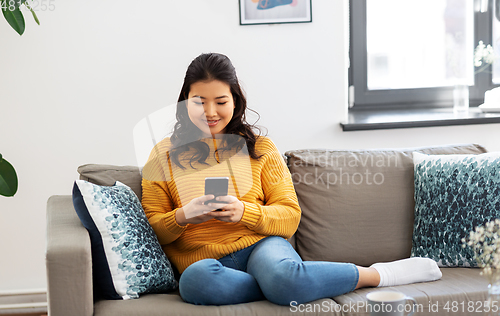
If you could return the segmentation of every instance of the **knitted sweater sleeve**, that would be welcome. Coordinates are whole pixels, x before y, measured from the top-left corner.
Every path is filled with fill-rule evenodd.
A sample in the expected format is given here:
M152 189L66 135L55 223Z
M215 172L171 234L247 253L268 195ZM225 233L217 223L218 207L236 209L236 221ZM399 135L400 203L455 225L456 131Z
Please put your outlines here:
M170 180L170 174L166 156L167 146L164 144L158 144L153 150L147 162L142 171L142 206L149 221L158 238L161 245L169 244L177 239L184 231L186 227L178 225L175 219L175 214L177 210L174 206L173 200L168 188L167 181Z
M174 241L183 233L186 228L185 226L180 226L176 221L175 216L177 209L173 207L173 204L167 189L166 182L150 181L143 178L142 183L142 204L146 215L150 223L158 238L161 245L169 244Z
M262 188L264 195L264 206L257 203L243 202L245 207L244 213L240 222L252 230L263 235L276 236L280 236L284 238L290 238L295 232L300 221L301 213L291 176L283 158L274 144L270 139L264 138L259 146L260 152L265 152L262 158L260 173L260 177Z

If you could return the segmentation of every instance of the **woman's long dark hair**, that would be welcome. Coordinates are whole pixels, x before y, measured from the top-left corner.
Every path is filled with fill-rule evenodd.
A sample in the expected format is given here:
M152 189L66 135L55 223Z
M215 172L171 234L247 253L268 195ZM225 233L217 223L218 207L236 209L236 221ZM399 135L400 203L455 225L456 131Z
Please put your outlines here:
M182 88L178 100L176 116L177 121L174 127L174 131L171 140L173 148L170 152L170 156L176 165L184 169L182 165L179 161L179 154L194 148L196 153L190 160L190 165L194 160L204 164L210 152L209 146L200 140L201 131L192 123L188 115L186 104L190 90L191 85L197 82L215 80L223 82L229 85L231 91L235 106L232 118L225 128L223 140L221 147L217 150L227 150L235 148L240 149L243 147L242 138L246 143L250 157L254 159L259 159L260 155L256 153L255 146L260 130L254 125L247 123L246 118L247 102L238 80L235 69L230 60L227 56L216 53L208 53L199 56L193 60L187 69ZM231 135L236 135L242 137L226 137ZM253 132L258 130L258 134Z

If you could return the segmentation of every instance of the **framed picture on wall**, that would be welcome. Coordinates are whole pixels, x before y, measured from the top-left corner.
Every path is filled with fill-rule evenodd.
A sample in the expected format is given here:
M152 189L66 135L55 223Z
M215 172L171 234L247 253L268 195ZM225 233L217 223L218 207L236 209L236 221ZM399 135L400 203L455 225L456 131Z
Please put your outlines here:
M268 24L287 23L299 23L312 22L311 7L311 0L239 0L240 14L240 25Z

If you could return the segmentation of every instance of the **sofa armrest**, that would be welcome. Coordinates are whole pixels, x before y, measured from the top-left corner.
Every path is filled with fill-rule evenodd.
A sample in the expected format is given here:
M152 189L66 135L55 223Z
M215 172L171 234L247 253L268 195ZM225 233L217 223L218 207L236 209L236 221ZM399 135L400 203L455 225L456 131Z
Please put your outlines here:
M48 302L49 316L86 316L93 315L92 267L91 247L89 235L81 223L74 209L71 196L53 196L49 198L47 205L47 234L46 265L48 289Z

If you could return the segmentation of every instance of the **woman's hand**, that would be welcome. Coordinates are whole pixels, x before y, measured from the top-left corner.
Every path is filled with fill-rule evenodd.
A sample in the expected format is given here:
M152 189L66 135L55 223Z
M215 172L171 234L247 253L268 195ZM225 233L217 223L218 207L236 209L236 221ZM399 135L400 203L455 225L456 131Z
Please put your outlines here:
M205 222L213 218L210 213L214 208L205 204L205 202L214 198L214 195L206 195L191 200L188 204L181 208L176 211L175 217L176 221L180 226L184 226L188 224L197 224Z
M239 222L243 216L244 210L244 204L234 196L228 195L226 196L221 196L216 198L216 200L222 202L227 202L225 203L210 203L207 205L211 211L207 211L205 214L222 221L229 222Z

